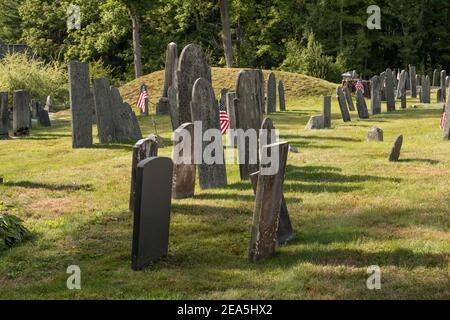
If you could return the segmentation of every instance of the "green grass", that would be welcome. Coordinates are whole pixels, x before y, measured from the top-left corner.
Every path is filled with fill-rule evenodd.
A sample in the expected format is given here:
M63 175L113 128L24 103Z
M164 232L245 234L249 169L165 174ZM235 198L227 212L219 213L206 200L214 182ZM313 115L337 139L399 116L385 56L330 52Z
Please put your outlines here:
M333 130L309 131L303 130L310 116L321 110L320 97L289 100L289 111L271 116L284 139L301 149L299 154L289 154L285 193L295 231L295 240L278 250L271 259L255 264L247 262L254 199L249 183L240 181L237 166L228 166L229 186L223 189L204 191L197 189L195 198L174 201L171 220L169 256L143 272L131 272L132 215L127 210L128 203L132 144L98 145L89 149L71 150L70 124L67 112L58 113L51 129L34 129L30 138L0 142L0 173L6 180L0 187L0 201L17 207L19 215L34 235L29 241L12 249L0 248L0 299L181 299L255 299L449 299L450 205L450 143L443 141L438 127L441 106L433 105L386 113L361 122L353 111L353 122L345 124L340 120L337 104L333 98ZM68 265L80 265L82 272L82 291L69 291L66 287ZM382 270L382 291L370 291L366 288L367 268L378 264ZM395 138L403 133L405 140L400 163L388 163L388 154ZM366 143L368 128L378 126L385 130L385 143ZM157 116L156 120L161 136L170 141L169 118ZM150 118L139 118L144 134L153 132ZM168 143L159 153L168 157L172 149Z

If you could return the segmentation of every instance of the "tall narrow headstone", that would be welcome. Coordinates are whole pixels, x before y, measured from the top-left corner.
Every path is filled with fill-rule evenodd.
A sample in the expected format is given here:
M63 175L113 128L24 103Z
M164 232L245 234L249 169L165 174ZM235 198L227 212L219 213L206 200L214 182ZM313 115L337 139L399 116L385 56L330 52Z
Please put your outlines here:
M403 70L400 75L400 77L397 88L397 93L396 98L399 99L404 95L406 95L406 91L407 87L406 88L407 78L407 74L405 70Z
M124 102L117 87L111 86L109 95L110 101L110 111L112 115L112 119L114 127L115 142L123 142L134 141L142 139L141 131L135 115L130 106Z
M286 111L286 107L285 92L284 85L282 80L279 80L278 83L278 87L279 105L280 111Z
M352 95L351 91L348 86L344 86L343 89L344 94L346 99L347 104L350 111L355 111L354 103L353 102Z
M331 128L331 116L332 118L331 109L331 96L324 96L323 99L323 108L324 126L326 128Z
M390 162L395 162L399 161L401 150L403 143L403 135L401 135L397 137L395 141L390 154L389 159Z
M417 98L417 82L416 67L411 65L410 64L409 71L411 87L411 94L412 98Z
M436 87L439 86L439 78L440 70L439 72L436 68L433 73L432 83L432 87Z
M374 76L371 80L371 109L372 115L376 115L381 113L381 99L382 101L381 92L381 87L382 85L380 77L376 76Z
M266 89L267 97L267 105L266 109L268 114L276 112L276 80L275 75L272 71L268 77L267 84L267 91Z
M445 102L447 97L446 96L447 89L446 85L446 81L447 75L446 70L442 70L440 76L440 85L442 92L442 102Z
M254 83L254 87L253 88L256 99L261 111L260 114L262 115L266 113L265 88L264 74L263 74L262 70L258 69L255 69L251 70L245 70L252 79Z
M360 119L367 119L369 118L369 114L363 91L361 90L357 90L356 95L357 108L358 114Z
M227 180L226 169L224 161L224 153L222 141L222 137L220 130L219 111L212 86L210 81L200 77L193 85L191 106L192 118L193 122L201 122L201 137L207 131L211 129L215 129L214 144L217 147L212 150L209 142L203 141L201 146L196 147L195 152L197 156L205 155L205 153L212 155L213 164L208 164L204 158L202 162L198 167L199 171L199 181L201 189L221 188L227 185ZM195 134L198 134L196 130Z
M431 103L431 94L430 79L428 75L426 76L422 76L422 93L421 91L422 97L422 102L427 104Z
M8 100L8 92L0 92L0 140L9 139L9 119Z
M341 87L338 87L337 90L337 97L339 105L341 112L342 117L344 122L350 122L351 120L350 114L348 109L344 93Z
M47 96L46 103L44 108L47 112L52 113L50 112L54 112L54 102L52 96ZM92 107L93 109L93 106Z
M132 254L132 269L137 271L142 269L155 262L162 257L168 255L171 205L171 199L173 166L171 158L157 158L150 158L139 163L137 168L136 183L136 193L134 209L133 235Z
M111 112L110 87L109 79L101 78L94 80L93 84L95 107L99 139L101 144L107 144L112 143L116 141L115 128L113 118L114 114Z
M450 85L448 88L448 98L445 107L445 116L444 123L443 136L444 140L450 140Z
M165 72L163 91L161 97L169 98L168 91L170 87L174 87L176 83L176 73L178 65L178 52L177 45L172 42L168 44L166 51Z
M382 72L380 75L381 91L381 99L382 101L386 101L386 72Z
M38 103L37 110L37 114L38 124L44 127L51 127L51 123L48 111L46 110Z
M93 98L90 87L89 66L87 63L82 63L74 61L70 61L68 65L69 79L69 90L71 113L72 143L72 148L84 148L92 146L93 143L92 124L93 126L92 117L94 106Z
M385 87L386 92L387 110L388 112L395 111L396 107L395 106L395 97L394 86L394 82L391 70L387 68L386 73L386 89Z
M178 102L177 91L175 87L171 86L168 90L169 108L169 114L171 119L172 129L173 131L177 129L179 126Z
M194 140L195 142L194 133L194 125L191 123L185 123L173 132L173 138L174 145L173 156L174 168L172 194L173 199L183 199L193 197L195 193L196 165L194 163Z
M30 134L30 120L31 116L30 113L28 93L23 90L14 91L13 98L13 128L14 136L18 137L22 136L26 136Z
M441 89L440 86L437 90L436 95L436 102L439 103L444 102L443 97L442 87Z

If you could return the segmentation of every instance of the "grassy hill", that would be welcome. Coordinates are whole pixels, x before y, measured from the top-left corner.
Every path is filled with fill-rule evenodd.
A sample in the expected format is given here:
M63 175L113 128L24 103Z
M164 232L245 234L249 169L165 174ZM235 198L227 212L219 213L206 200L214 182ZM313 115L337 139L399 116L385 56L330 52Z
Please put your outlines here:
M297 99L334 93L337 85L324 80L299 74L279 71L274 71L277 79L283 80L287 99ZM125 101L134 106L139 94L140 85L144 83L148 86L150 95L151 104L150 109L154 108L154 105L161 96L164 80L164 71L158 71L144 76L129 83L121 87L120 91ZM236 83L238 73L243 69L232 68L230 69L213 67L211 70L214 90L218 97L220 94L220 90L224 88L234 90ZM267 79L270 71L264 70L265 79Z

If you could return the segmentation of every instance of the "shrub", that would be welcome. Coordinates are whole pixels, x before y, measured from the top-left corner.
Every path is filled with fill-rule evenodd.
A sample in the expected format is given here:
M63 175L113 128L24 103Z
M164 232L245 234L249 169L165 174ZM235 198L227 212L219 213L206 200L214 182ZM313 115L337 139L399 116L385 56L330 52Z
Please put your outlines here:
M19 218L15 216L8 213L8 208L6 207L0 202L0 241L3 241L7 247L11 247L18 243L22 242L25 238L25 237L29 235L29 231L23 226L23 221Z

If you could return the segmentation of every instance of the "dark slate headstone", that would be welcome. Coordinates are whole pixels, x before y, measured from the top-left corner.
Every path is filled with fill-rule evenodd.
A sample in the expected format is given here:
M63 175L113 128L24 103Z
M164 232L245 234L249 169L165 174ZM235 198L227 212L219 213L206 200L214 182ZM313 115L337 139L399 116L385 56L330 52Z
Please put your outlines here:
M444 83L446 83L445 87L448 88L450 85L450 76L446 76L446 82Z
M195 193L196 165L194 163L194 140L195 142L194 133L194 125L191 123L186 123L173 132L173 140L174 144L173 157L174 167L172 195L173 199L183 199L193 197ZM190 150L191 154L183 154L186 150ZM187 132L191 136L188 140Z
M442 88L438 88L436 92L436 102L439 103L444 102L443 97L443 93Z
M431 103L431 94L430 79L428 75L425 77L426 76L422 76L422 102L427 104Z
M136 271L141 270L168 254L170 221L172 192L172 179L173 167L172 160L168 158L150 158L139 163L137 168L136 183L136 193L134 209L133 235L132 254L132 269Z
M402 94L401 101L401 107L402 109L406 109L407 107L407 101L406 94L404 94L403 96Z
M450 138L450 98L448 98L445 107L445 119L444 123L443 136L444 140L449 140ZM450 97L450 87L448 87L448 97Z
M276 80L275 75L272 71L269 75L267 82L267 91L266 89L267 97L267 105L266 109L268 114L277 112L276 107Z
M382 98L381 96L382 94L381 89L382 85L380 77L376 76L374 76L371 80L371 109L372 115L376 115L381 113L382 102Z
M442 92L441 96L442 100L442 102L445 102L446 100L446 89L447 91L446 81L447 75L446 70L442 70L440 76L440 85Z
M30 113L28 93L23 90L14 91L13 98L13 128L14 136L17 137L26 136L30 134L30 120L31 116Z
M409 71L405 70L405 78L406 76L405 85L405 89L406 91L410 91L411 89L411 83L410 79L411 79L409 75Z
M421 81L422 77L418 74L416 74L416 84L417 86L421 86L422 85Z
M191 105L192 119L194 122L201 121L202 127L202 134L211 129L216 129L220 135L220 128L219 111L212 86L210 81L200 77L195 83L193 87ZM203 189L219 188L227 185L227 181L226 168L224 162L224 153L222 141L222 136L214 138L219 140L214 143L219 147L213 150L214 158L216 159L216 163L212 164L208 164L203 161L198 167L200 188ZM203 141L202 146L195 152L200 152L203 154L211 143L209 142Z
M365 94L361 91L363 90L357 90L356 95L357 108L358 114L360 119L367 119L369 118L369 114L367 106L364 95Z
M258 179L251 238L249 252L249 261L256 262L268 258L274 253L278 242L278 233L281 207L283 195L283 186L285 174L287 158L289 150L289 143L283 142L269 145L263 147L263 153L271 151L271 154L278 152L279 158L278 157L279 169L275 175L265 175L261 172Z
M347 106L346 99L343 91L341 87L338 87L337 90L337 97L341 113L342 117L344 122L350 122L351 120L350 114L348 109Z
M93 142L92 125L92 117L94 106L93 97L90 89L89 66L87 63L82 63L74 61L70 61L68 65L69 79L69 90L71 114L72 142L72 148L84 148L92 146Z
M347 104L348 107L350 111L355 111L355 107L353 102L352 95L350 88L348 86L344 86L343 89L343 90Z
M148 138L139 140L133 147L132 161L131 170L131 178L130 199L129 208L130 206L130 211L134 211L135 197L136 187L135 185L136 183L137 167L139 163L146 159L158 156L158 151L159 145L154 137L150 137Z
M387 68L386 73L386 89L385 87L387 106L387 110L388 112L395 111L395 98L394 85L394 81L391 70Z
M382 129L380 128L374 127L376 128L371 128L368 133L368 140L369 142L374 141L380 142L384 141L384 133Z
M184 48L180 56L177 74L177 85L176 85L178 92L178 106L179 122L177 127L184 123L192 122L191 111L191 105L193 86L197 79L203 78L211 84L212 84L210 67L208 65L206 57L201 48L194 44L190 44Z
M327 128L331 128L331 122L332 118L331 109L331 96L324 96L323 99L323 109L324 127Z
M401 150L403 143L403 135L400 135L396 140L390 154L389 159L390 162L396 162L398 161L400 156Z
M161 97L156 105L156 114L161 115L165 115L169 113L169 102L170 104L169 98L165 97Z
M409 71L411 87L411 94L412 98L416 98L417 96L417 82L416 67L411 65L410 64Z
M436 68L433 73L432 84L433 87L435 87L439 86L439 82L440 70L439 72Z
M179 122L178 103L177 92L176 88L171 86L168 90L169 108L169 112L171 120L172 128L174 130L176 130L179 126Z
M8 100L8 92L0 92L0 140L9 139L9 119Z
M95 108L97 121L98 133L99 139L101 144L107 144L112 143L116 141L115 129L113 117L114 115L111 109L110 96L110 84L108 79L104 78L94 80L93 84L94 94Z
M38 115L37 113L38 119L37 117L39 125L43 126L44 127L51 127L51 123L48 111L41 107L40 103L38 103L38 109L37 107Z
M278 87L279 105L280 111L286 111L286 107L285 90L284 85L282 80L279 80L278 83Z

